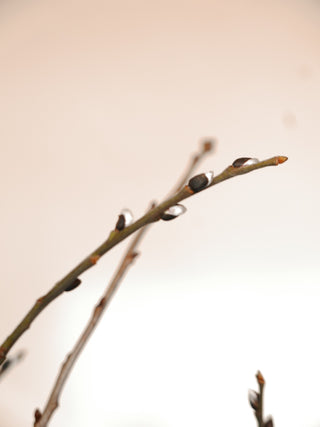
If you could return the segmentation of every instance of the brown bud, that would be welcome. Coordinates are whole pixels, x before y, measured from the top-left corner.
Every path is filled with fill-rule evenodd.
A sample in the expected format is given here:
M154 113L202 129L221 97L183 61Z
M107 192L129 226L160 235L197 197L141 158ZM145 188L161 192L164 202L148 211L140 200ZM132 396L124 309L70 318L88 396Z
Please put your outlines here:
M259 161L258 159L254 158L247 157L243 157L235 160L232 165L233 167L237 168L245 166L247 166L258 163Z
M165 221L168 221L174 219L179 216L186 212L186 208L182 205L181 204L177 204L177 205L172 206L169 208L162 214L161 219Z
M202 149L204 153L207 152L209 152L214 148L215 142L214 140L210 141L212 140L205 140L207 141L203 141L202 145Z
M77 278L64 290L67 292L71 291L76 288L81 284L81 280L78 278Z
M133 219L133 216L130 210L126 209L123 209L120 214L118 218L118 220L116 224L116 230L120 231L122 230L132 223Z
M115 228L120 231L124 229L125 227L125 218L123 214L120 214L118 218L118 222L117 220L116 226Z
M259 408L259 393L253 390L249 390L248 397L250 405L255 411Z
M273 427L273 419L270 417L265 423L264 421L263 427Z
M262 375L260 371L258 371L256 375L257 380L260 385L264 385L265 383L264 377Z
M193 177L189 180L188 185L190 188L194 193L198 192L202 190L212 183L213 179L213 173L214 172L210 171L208 173L204 173L197 175Z
M36 409L34 415L36 424L38 422L39 422L42 416L42 415L39 409Z

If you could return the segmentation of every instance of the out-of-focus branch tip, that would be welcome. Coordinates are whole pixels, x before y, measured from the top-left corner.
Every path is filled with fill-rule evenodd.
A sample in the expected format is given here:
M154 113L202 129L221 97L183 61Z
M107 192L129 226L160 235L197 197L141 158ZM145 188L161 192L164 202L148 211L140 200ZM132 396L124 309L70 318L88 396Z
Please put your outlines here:
M202 149L203 153L209 152L214 150L214 149L216 145L216 141L213 139L209 140L207 139L202 142Z
M8 371L25 357L26 353L26 351L22 350L20 350L17 354L12 357L6 359L0 368L0 377L5 373Z
M256 375L257 380L260 385L264 385L265 383L264 377L262 375L260 371L258 371Z

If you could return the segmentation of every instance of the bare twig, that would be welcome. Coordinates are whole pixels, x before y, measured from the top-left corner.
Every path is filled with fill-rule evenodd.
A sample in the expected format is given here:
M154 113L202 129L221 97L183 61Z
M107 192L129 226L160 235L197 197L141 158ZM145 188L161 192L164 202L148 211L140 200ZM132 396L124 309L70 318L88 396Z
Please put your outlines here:
M61 369L43 412L36 408L35 415L34 427L45 427L58 406L58 401L64 385L76 361L87 342L93 332L95 327L102 316L104 311L119 285L121 280L137 254L136 249L138 244L141 240L143 235L149 226L145 226L138 232L130 245L111 282L95 308L89 321L74 347L67 357ZM203 158L205 154L212 150L209 142L205 142L202 146L202 151L192 157L192 161L181 179L171 192L173 194L180 190L186 182L195 168ZM155 208L155 204L152 204L150 210Z
M120 231L116 230L111 232L107 240L103 243L81 262L68 274L61 280L46 294L38 299L30 310L15 329L2 344L0 348L0 365L5 359L7 354L11 348L19 338L30 326L32 322L41 312L46 306L61 294L74 283L82 273L92 267L98 260L103 255L120 242L144 226L150 224L159 220L164 212L170 207L185 199L194 195L196 193L187 185L174 195L168 198L143 216L131 225ZM281 156L277 156L272 158L256 163L241 167L230 166L212 180L211 184L206 186L197 192L201 191L236 176L251 172L258 169L270 166L275 166L286 161L287 157Z

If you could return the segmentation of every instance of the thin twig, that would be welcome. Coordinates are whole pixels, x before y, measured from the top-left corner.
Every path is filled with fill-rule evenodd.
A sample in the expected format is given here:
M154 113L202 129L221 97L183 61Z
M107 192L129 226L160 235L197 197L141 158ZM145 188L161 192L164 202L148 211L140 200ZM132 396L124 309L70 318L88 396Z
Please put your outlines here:
M159 220L164 212L170 207L185 199L189 198L195 194L187 184L186 186L173 196L168 198L143 216L131 225L120 231L115 230L111 232L107 240L103 243L87 257L81 262L68 274L61 280L46 294L38 299L32 308L22 320L16 328L7 338L0 347L0 366L11 348L20 337L30 326L32 322L41 312L47 305L60 295L84 272L93 266L99 258L127 237L144 226L150 224ZM277 156L248 166L240 167L229 166L220 174L213 179L212 183L203 189L204 190L233 177L251 172L251 171L270 166L275 166L286 161L287 157L281 156Z
M36 409L34 427L45 427L49 421L59 404L59 397L62 391L64 385L75 363L94 330L94 329L119 285L121 280L137 254L136 249L138 244L149 226L142 227L138 232L130 245L111 282L99 302L96 306L88 323L71 352L70 352L62 366L42 415L39 409ZM194 155L191 163L177 185L173 189L170 193L173 194L181 189L192 173L195 168L203 158L211 149L208 141L202 145L202 151ZM155 208L155 204L152 204L150 210Z
M53 413L58 408L58 399L64 385L77 359L92 333L98 322L120 283L126 271L138 254L135 251L136 246L141 239L148 226L146 226L139 231L131 244L122 261L113 279L93 311L92 316L74 347L67 357L61 369L42 415L38 408L35 412L35 418L34 427L45 427L47 424Z

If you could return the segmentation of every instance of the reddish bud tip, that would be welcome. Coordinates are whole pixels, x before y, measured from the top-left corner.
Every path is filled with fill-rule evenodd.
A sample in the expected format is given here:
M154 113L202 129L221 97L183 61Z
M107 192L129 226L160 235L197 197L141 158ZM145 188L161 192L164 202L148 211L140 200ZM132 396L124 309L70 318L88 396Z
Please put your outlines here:
M281 164L287 161L288 159L288 157L284 156L278 156L277 159L277 164Z
M90 261L93 265L96 264L100 257L99 255L93 255L89 257Z
M260 385L266 384L265 383L265 382L264 378L259 370L256 375L257 380Z

